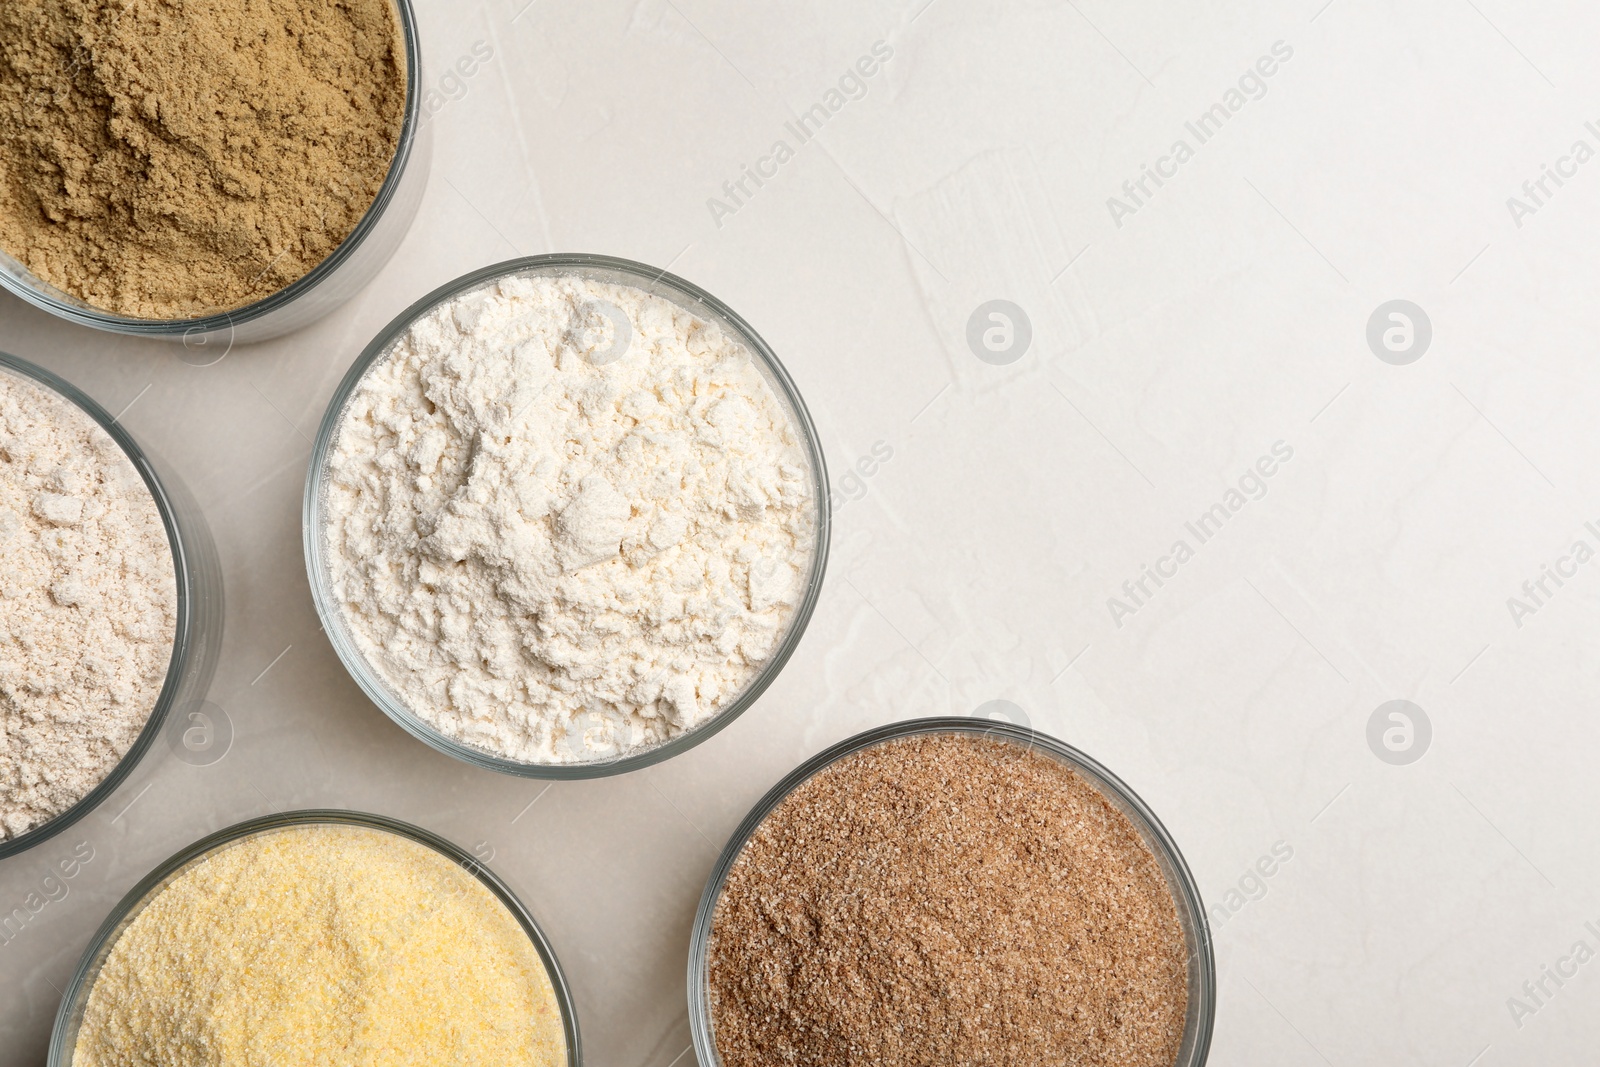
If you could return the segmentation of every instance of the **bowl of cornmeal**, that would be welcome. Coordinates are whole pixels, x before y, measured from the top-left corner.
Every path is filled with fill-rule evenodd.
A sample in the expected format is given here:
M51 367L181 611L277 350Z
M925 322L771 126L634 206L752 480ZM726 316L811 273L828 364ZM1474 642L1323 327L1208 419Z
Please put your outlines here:
M236 1067L259 1063L399 1065L578 1067L582 1056L573 1004L554 952L533 918L503 882L457 847L423 830L385 818L343 811L305 811L250 821L212 835L171 858L131 891L101 928L80 965L57 1014L48 1061L51 1067L132 1067L157 1063Z

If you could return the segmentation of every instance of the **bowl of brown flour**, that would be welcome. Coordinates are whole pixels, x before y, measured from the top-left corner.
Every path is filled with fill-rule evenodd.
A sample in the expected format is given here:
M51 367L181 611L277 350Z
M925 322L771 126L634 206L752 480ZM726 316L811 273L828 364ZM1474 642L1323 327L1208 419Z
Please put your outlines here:
M962 719L924 719L882 727L842 742L808 761L772 789L734 834L708 882L694 925L688 984L694 1052L705 1067L748 1067L775 1062L844 1067L953 1063L1143 1067L1197 1067L1207 1059L1215 1005L1215 973L1207 921L1195 883L1170 835L1140 799L1109 771L1068 745L1023 727Z
M210 362L232 345L265 339L306 325L355 295L393 254L415 214L426 180L428 147L420 121L419 46L410 0L176 0L172 3L129 5L111 0L28 0L0 5L0 285L35 306L78 324L114 332L180 341Z

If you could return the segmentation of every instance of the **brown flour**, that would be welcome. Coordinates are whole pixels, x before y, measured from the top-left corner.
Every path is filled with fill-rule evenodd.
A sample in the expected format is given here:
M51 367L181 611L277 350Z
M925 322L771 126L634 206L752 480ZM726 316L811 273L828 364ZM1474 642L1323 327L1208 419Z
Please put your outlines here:
M395 153L405 105L404 51L392 0L5 0L0 5L0 246L41 278L103 310L140 318L186 318L242 306L281 289L323 261L349 234L376 197Z
M1183 1035L1187 997L1185 940L1162 870L1129 821L1086 781L1053 760L1006 742L936 734L889 742L847 758L804 783L774 810L752 837L731 871L715 914L710 952L711 1004L717 1047L725 1067L799 1063L821 1067L955 1064L1172 1067Z

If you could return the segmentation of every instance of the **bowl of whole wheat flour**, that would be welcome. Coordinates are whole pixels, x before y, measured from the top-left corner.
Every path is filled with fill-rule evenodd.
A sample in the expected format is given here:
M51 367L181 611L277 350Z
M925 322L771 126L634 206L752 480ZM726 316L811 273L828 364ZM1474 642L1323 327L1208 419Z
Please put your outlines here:
M829 528L825 465L811 419L791 379L765 342L733 311L687 281L630 261L587 255L551 255L513 261L477 271L426 296L391 323L356 361L331 400L311 457L302 526L311 586L326 631L345 666L369 697L404 729L444 752L483 767L531 777L594 777L658 762L703 740L752 705L792 655L814 608L825 569Z
M0 693L0 858L15 854L67 829L117 790L169 721L182 730L200 706L215 667L222 627L221 573L203 517L175 477L159 476L151 460L103 407L65 381L21 359L0 352Z

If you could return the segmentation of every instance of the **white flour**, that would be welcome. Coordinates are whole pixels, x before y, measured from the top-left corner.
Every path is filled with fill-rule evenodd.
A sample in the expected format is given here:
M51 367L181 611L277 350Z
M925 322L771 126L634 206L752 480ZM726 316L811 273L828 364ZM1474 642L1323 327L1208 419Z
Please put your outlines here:
M810 467L797 426L740 343L682 308L637 289L570 277L506 279L428 313L362 381L348 403L330 461L326 536L333 591L359 649L409 709L449 737L524 762L572 762L614 756L670 739L713 715L741 692L773 652L801 598L815 536Z
M146 724L166 677L175 634L176 584L170 545L156 504L134 466L113 439L76 406L39 386L0 369L0 662L0 840L13 838L64 812L104 780Z

